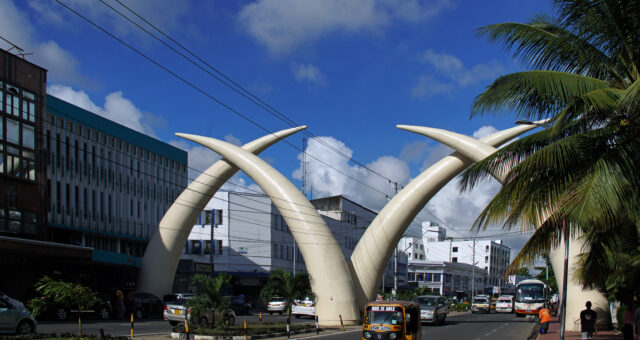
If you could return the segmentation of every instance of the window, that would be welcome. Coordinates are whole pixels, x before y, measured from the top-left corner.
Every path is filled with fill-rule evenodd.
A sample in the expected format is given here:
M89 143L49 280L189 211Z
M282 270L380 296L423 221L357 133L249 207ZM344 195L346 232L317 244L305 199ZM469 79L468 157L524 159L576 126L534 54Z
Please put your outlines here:
M453 263L457 263L458 262L458 258L457 257L453 257L452 260Z
M190 243L191 254L201 254L202 252L201 241L199 240L191 240Z
M458 252L458 247L453 247L452 250L452 252Z
M485 256L485 263L488 263L488 256Z

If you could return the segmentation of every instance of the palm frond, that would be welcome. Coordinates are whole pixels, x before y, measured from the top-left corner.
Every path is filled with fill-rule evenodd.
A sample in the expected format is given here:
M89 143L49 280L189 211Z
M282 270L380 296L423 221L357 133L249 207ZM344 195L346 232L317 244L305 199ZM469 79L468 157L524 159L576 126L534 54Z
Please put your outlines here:
M517 118L532 119L539 119L551 116L565 108L575 98L595 90L609 87L610 83L599 79L570 73L553 71L525 71L501 76L496 80L481 94L475 98L471 116L491 111L503 112L505 110L514 110Z
M608 56L587 41L576 35L556 20L547 16L538 15L528 23L503 23L481 27L476 31L480 34L486 35L491 42L502 42L505 49L513 51L514 57L518 57L534 68L587 75L597 78L611 80L618 78L615 72L615 66Z

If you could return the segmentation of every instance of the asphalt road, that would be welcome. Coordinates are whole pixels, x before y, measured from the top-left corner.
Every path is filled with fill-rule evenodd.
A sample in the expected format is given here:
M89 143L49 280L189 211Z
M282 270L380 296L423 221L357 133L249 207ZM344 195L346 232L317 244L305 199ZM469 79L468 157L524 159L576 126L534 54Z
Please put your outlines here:
M464 340L505 339L527 339L533 326L531 322L524 318L517 318L512 314L475 314L468 313L449 317L444 325L423 325L422 330L422 339ZM128 336L130 331L130 323L123 320L119 321L109 321L105 322L93 320L89 320L83 323L83 333L99 335L101 327L108 334L116 336ZM167 321L161 320L146 320L136 320L134 327L134 336L140 336L154 334L168 334L171 328ZM360 328L350 327L344 332L316 335L312 333L297 335L296 338L304 337L315 338L324 338L328 340L361 340L362 332ZM77 323L73 322L57 323L47 323L39 323L38 333L77 333ZM286 317L275 315L263 315L263 322L274 322L283 321ZM258 315L251 316L238 316L235 324L242 324L244 318L251 322L258 322ZM309 317L300 319L292 319L294 323L303 322L314 322Z

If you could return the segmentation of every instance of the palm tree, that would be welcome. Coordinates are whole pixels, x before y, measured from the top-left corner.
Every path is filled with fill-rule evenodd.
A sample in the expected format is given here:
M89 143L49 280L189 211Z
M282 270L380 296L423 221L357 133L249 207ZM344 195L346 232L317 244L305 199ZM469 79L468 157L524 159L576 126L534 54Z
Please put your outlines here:
M78 317L79 337L82 338L82 311L86 311L98 301L95 292L90 288L78 283L71 283L60 280L55 280L47 276L45 276L36 283L35 290L43 296L37 297L29 301L28 305L32 310L33 314L37 316L52 305L62 305L78 309Z
M296 300L300 300L308 297L309 298L314 299L314 295L311 290L310 275L306 272L299 272L293 275L288 271L281 268L270 271L270 275L268 280L261 292L261 297L265 304L275 297L282 297L287 304L286 310L288 323L291 323L291 307Z
M186 306L191 309L195 322L203 324L209 323L214 326L219 323L225 323L232 319L229 314L230 297L224 295L224 290L231 281L231 275L225 272L221 272L213 280L209 275L198 274L193 277L191 281L196 288L196 296L185 303ZM217 315L222 316L217 320ZM210 314L211 319L207 318Z
M513 270L530 264L571 232L581 232L591 250L583 260L583 269L588 270L587 264L603 264L601 276L582 276L583 285L604 288L608 286L602 275L611 275L625 262L627 267L622 274L640 273L638 238L640 203L640 174L637 170L640 151L640 0L555 0L556 16L537 15L527 23L503 23L480 28L479 33L487 36L492 41L501 43L532 70L501 76L475 99L472 116L489 112L515 112L515 119L534 120L550 117L550 125L546 129L523 138L503 148L490 157L470 167L461 177L462 190L468 189L497 172L508 173L503 187L482 212L474 224L474 229L482 229L493 223L503 222L506 229L517 228L535 232L511 265ZM602 243L603 236L630 231L636 231L622 236L635 245L635 254L623 261L619 256L619 250ZM637 289L637 284L627 287Z

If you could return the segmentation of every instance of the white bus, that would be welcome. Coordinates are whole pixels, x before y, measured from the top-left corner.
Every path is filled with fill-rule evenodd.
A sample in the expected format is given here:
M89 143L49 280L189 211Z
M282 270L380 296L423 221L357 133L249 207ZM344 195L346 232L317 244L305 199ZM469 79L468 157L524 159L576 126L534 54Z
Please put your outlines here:
M516 286L515 291L515 302L514 307L516 316L521 317L528 315L534 315L538 313L537 309L545 304L545 296L546 285L542 281L534 279L528 279L519 282Z

